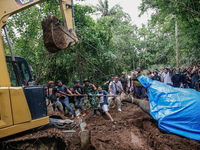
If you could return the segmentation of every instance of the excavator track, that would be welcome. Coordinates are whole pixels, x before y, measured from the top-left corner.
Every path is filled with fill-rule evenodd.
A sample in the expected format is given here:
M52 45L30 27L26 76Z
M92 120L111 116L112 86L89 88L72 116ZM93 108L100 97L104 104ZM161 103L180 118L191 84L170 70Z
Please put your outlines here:
M66 136L61 130L54 128L50 128L48 129L47 129L33 133L29 133L25 135L9 140L4 140L6 141L1 142L0 149L5 150L10 149L8 150L13 149L26 150L38 150L42 149L47 150L58 150L63 149L63 150L68 148L69 141L68 141Z

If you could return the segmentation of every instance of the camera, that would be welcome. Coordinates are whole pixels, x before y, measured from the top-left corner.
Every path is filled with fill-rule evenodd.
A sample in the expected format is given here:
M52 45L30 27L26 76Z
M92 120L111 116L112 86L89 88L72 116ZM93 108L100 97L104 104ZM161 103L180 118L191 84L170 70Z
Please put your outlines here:
M117 95L121 93L118 89L116 92Z

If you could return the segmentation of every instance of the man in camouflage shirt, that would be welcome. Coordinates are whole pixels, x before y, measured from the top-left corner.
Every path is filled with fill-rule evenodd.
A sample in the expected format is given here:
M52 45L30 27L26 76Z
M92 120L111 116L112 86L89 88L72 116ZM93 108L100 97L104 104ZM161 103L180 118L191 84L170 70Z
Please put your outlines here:
M102 114L102 110L99 109L96 102L96 96L94 95L98 94L98 91L94 84L91 84L89 81L89 79L85 79L84 82L83 88L83 92L86 96L87 95L91 105L92 105L92 107L94 110L94 116L96 116L96 111L97 109L100 113L100 117Z

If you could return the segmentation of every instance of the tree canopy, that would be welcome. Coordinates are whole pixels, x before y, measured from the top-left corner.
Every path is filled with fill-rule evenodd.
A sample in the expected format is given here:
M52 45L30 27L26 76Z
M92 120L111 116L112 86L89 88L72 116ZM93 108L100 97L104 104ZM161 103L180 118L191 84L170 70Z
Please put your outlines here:
M122 71L128 72L134 69L139 65L144 69L153 69L162 65L167 65L176 66L176 50L175 39L178 38L179 61L180 65L185 65L192 64L194 60L199 60L200 56L199 52L200 34L199 20L200 21L199 1L195 0L191 1L182 0L178 1L172 0L143 0L140 6L141 15L151 9L154 11L147 25L144 25L140 28L133 24L130 15L124 12L123 8L117 4L113 7L109 9L108 0L103 1L99 0L99 4L94 6L75 4L75 17L76 33L78 37L82 39L79 44L66 50L63 50L55 54L48 53L44 47L43 40L42 29L40 25L43 17L50 13L57 16L62 20L60 9L55 1L46 1L21 12L10 17L8 24L9 33L12 43L15 55L25 57L34 70L33 74L37 85L46 83L50 80L61 80L66 84L72 86L77 79L83 81L84 78L89 78L95 85L102 85L112 73L120 75ZM4 35L2 34L6 54L10 55ZM175 17L177 18L178 26L178 36L175 35ZM96 20L90 16L100 13L101 17ZM100 50L98 51L91 47L86 42ZM99 70L94 67L95 65Z

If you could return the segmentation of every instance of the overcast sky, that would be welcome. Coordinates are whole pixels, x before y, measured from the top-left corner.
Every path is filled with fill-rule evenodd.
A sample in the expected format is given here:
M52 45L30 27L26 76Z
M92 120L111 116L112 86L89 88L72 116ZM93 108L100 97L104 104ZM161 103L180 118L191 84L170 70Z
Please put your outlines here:
M118 4L124 8L124 12L129 13L132 19L133 23L137 25L139 27L141 27L142 23L145 24L147 24L148 18L149 20L152 12L149 12L145 14L140 17L138 17L138 16L140 12L138 9L138 7L142 1L143 0L109 0L109 7L111 7L115 5L116 4ZM90 5L94 5L94 7L97 3L98 5L98 0L86 0L85 2L81 2L75 1L75 3L85 4ZM105 0L101 0L103 1Z

